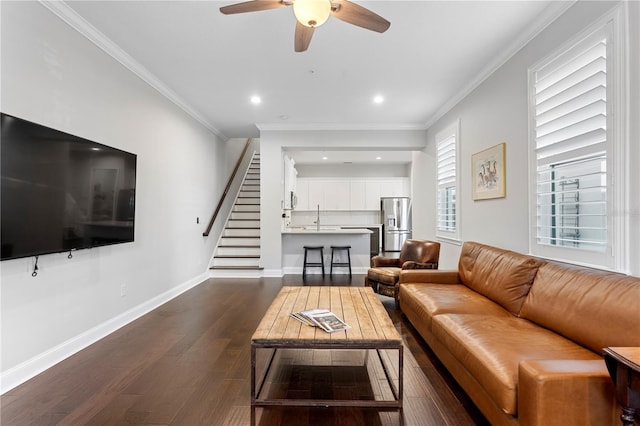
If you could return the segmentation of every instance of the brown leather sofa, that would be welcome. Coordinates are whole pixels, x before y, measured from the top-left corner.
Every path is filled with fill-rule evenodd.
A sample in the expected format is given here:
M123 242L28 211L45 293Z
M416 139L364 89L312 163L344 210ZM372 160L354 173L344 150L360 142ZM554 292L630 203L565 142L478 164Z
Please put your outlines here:
M440 248L440 243L426 240L408 239L403 245L398 257L394 258L382 256L375 256L371 258L371 267L368 271L365 281L365 286L371 286L376 293L377 293L395 298L396 308L398 305L398 283L400 271L404 269L438 269L438 265Z
M409 270L401 272L399 282L400 308L442 362L490 422L495 425L583 426L619 425L620 408L616 402L615 390L602 357L602 349L606 347L640 347L640 278L550 261L472 242L463 245L457 271Z

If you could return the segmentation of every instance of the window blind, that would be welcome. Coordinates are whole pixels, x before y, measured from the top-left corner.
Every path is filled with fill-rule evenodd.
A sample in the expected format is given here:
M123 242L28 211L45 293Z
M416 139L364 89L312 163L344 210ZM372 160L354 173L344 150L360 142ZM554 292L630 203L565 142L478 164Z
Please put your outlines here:
M438 229L444 231L456 231L456 175L457 171L456 148L456 138L454 134L439 141L437 150L438 156L437 168L438 192Z
M535 115L535 144L537 207L537 240L539 244L566 246L603 252L606 247L607 229L607 41L604 35L600 34L583 41L534 73Z

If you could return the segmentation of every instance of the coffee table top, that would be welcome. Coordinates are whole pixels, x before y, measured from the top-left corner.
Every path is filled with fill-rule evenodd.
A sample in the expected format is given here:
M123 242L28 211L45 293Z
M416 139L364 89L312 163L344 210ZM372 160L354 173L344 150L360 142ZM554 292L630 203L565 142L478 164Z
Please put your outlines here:
M372 345L379 347L396 347L402 344L401 338L380 300L370 287L290 287L284 286L268 309L252 337L252 344L277 344L296 345L314 344L335 345L341 347ZM328 333L319 328L305 325L290 316L290 312L298 312L314 308L327 309L334 313L350 326L349 330Z

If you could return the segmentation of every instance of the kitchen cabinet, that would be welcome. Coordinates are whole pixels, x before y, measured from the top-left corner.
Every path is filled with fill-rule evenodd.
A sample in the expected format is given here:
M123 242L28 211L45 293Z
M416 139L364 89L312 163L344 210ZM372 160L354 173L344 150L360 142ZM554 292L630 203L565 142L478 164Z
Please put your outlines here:
M380 197L410 197L408 178L395 177L391 178L297 178L297 193L298 203L295 210L315 210L319 204L321 210L341 211L348 210L373 210L378 211L380 207Z
M356 179L350 181L350 186L349 184L350 192L350 210L366 210L366 195L365 191L366 185L366 180L354 180Z
M296 192L297 202L294 208L296 210L310 210L309 205L309 181L306 179L297 179L296 188Z
M310 180L308 183L308 210L315 210L319 205L321 210L323 209L324 203L324 185L322 181Z

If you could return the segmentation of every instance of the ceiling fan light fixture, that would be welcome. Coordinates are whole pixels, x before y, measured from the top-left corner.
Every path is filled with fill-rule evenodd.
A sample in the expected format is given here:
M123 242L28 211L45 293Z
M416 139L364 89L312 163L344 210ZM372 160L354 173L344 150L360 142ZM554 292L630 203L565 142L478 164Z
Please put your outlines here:
M326 22L331 12L331 4L330 0L295 0L293 3L293 9L296 19L303 25L307 27L314 28L319 26Z

